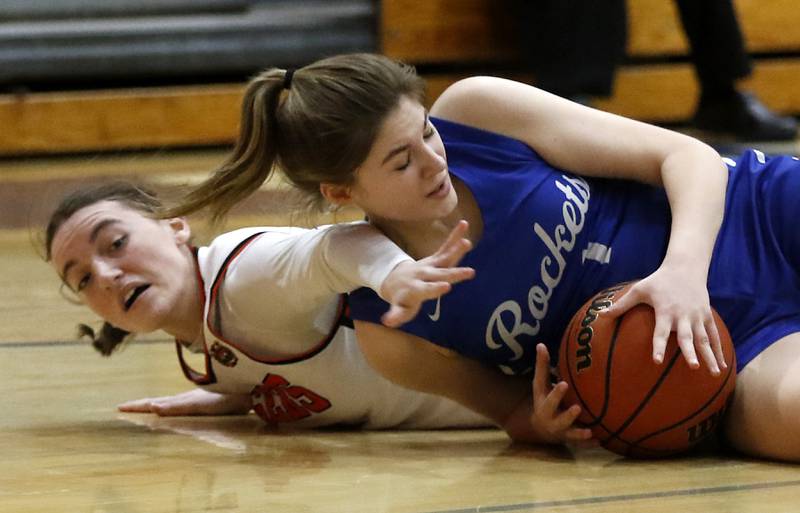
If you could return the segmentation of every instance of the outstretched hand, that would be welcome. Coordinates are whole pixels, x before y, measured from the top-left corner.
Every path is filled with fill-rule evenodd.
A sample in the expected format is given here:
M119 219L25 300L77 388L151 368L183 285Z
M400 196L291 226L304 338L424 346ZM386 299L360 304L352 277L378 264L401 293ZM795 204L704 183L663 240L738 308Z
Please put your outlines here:
M465 238L468 228L468 223L462 220L451 231L447 239L433 255L416 261L405 261L396 266L389 274L381 286L381 296L391 304L389 311L382 316L382 323L389 327L397 327L413 319L417 314L423 302L440 297L450 291L453 284L473 278L475 273L474 269L467 267L455 267L472 247L471 242Z
M536 366L532 384L532 397L525 400L510 417L503 427L513 440L523 442L551 444L571 444L579 446L589 446L596 445L596 439L593 439L591 429L576 427L575 423L581 412L580 405L573 405L563 410L561 404L569 385L562 381L553 386L550 381L550 360L549 353L545 345L540 343L536 347Z
M630 289L603 313L612 317L620 316L638 304L645 303L651 306L655 313L655 327L653 337L653 361L658 364L663 362L667 344L671 333L676 331L678 344L685 359L691 368L696 369L700 367L698 354L713 375L720 375L720 369L727 368L717 327L713 318L708 293L704 283L693 286L693 280L683 279L681 273L663 267L646 278L632 285Z
M215 393L198 388L177 395L133 400L118 405L118 410L122 412L145 413L154 413L160 416L234 415L247 414L251 408L250 396L246 394L236 395Z

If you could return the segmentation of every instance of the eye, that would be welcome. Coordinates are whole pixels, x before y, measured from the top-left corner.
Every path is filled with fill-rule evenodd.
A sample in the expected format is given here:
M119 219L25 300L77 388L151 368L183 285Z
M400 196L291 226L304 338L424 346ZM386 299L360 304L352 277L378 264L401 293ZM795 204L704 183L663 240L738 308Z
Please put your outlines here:
M113 251L117 250L123 247L127 241L128 236L127 235L123 235L113 240L113 241L110 246L110 250Z
M398 171L402 171L408 168L411 162L410 152L406 152L406 161L401 165L395 168Z
M433 124L427 121L426 125L425 130L422 135L423 140L427 140L436 134L436 130ZM411 163L411 152L407 150L406 155L406 161L399 166L394 169L398 171L402 171L408 168Z
M91 278L91 273L86 273L88 274L83 275L77 285L75 289L77 292L81 292L89 283Z

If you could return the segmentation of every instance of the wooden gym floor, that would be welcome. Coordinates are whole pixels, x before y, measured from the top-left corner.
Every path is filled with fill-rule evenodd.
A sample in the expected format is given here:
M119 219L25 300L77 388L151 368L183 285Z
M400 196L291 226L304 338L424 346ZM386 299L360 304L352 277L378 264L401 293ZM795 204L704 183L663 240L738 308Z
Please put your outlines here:
M61 298L56 276L39 257L33 243L46 215L66 189L109 177L137 177L161 187L199 176L222 158L221 150L0 161L0 313L0 456L5 461L0 472L0 509L4 512L256 512L437 513L558 511L563 512L765 512L796 511L800 487L800 471L793 465L757 461L709 451L695 456L658 462L628 461L599 449L575 451L514 446L496 430L413 432L269 431L254 417L172 418L116 413L115 404L132 398L177 393L191 388L178 369L172 341L161 334L146 335L110 359L103 359L83 343L72 340L76 322L93 319L86 310ZM271 187L237 213L232 224L284 224L290 221L280 213L284 196ZM792 147L772 147L768 151L798 152Z

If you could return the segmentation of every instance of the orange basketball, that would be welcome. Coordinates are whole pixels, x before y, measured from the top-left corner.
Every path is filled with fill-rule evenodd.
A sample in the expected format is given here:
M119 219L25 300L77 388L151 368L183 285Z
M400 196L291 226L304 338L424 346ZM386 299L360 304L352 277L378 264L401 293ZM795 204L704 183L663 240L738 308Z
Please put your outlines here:
M654 313L650 305L638 305L616 319L597 314L623 295L633 284L627 283L604 290L585 303L573 317L562 339L558 366L560 375L570 386L563 405L579 404L583 410L577 422L589 428L605 448L622 455L645 458L669 456L688 450L716 430L735 386L736 366L734 349L727 329L717 313L713 312L722 343L727 368L718 376L712 376L701 360L701 368L693 371L687 364L678 346L675 333L669 339L663 363L659 365L652 361L652 340L655 323Z

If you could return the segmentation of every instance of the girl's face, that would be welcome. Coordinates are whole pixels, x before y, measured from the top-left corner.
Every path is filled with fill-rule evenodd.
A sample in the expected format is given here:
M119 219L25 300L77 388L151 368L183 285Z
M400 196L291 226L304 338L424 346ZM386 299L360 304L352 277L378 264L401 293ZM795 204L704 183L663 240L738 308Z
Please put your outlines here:
M78 210L59 228L53 239L51 264L67 286L93 311L112 325L131 332L149 332L165 327L170 321L170 315L189 293L198 294L190 279L194 273L191 255L188 250L190 231L184 219L155 220L117 201L102 201Z
M352 203L366 212L372 220L380 223L402 223L440 219L452 212L458 201L450 180L443 143L438 133L428 119L427 111L417 102L404 96L384 122L369 155L357 171L354 184L349 186L323 185L322 191L327 198L338 203Z

